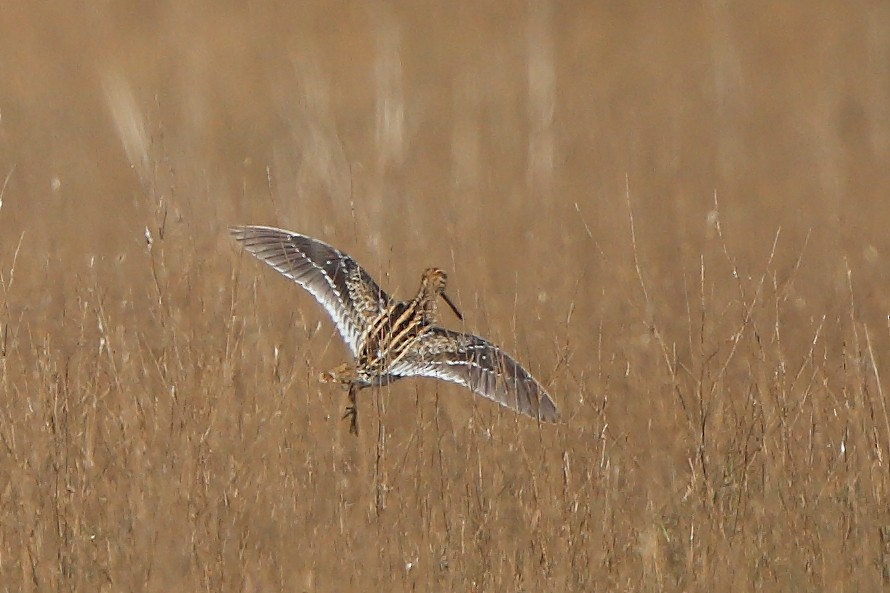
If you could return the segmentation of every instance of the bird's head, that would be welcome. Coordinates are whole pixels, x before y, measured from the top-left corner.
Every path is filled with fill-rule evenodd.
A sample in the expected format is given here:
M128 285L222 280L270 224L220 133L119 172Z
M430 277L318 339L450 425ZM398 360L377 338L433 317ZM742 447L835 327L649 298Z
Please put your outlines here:
M456 306L448 296L445 291L447 283L447 275L441 268L429 268L424 271L422 278L422 287L426 294L432 297L441 296L460 320L463 320L462 315Z

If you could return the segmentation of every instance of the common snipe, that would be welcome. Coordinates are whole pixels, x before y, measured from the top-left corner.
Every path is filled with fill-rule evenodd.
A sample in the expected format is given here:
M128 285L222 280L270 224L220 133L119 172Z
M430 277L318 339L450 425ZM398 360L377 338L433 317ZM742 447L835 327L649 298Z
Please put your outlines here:
M518 412L546 422L556 422L560 416L553 401L541 385L531 374L497 346L478 336L452 331L438 326L437 296L441 296L461 320L461 314L445 292L447 276L440 268L429 268L423 272L419 291L411 301L399 301L386 294L366 271L348 255L319 240L277 228L261 226L236 226L230 228L231 235L249 252L310 292L327 311L355 358L354 366L347 363L321 375L321 381L348 385L350 403L344 416L351 418L350 431L357 434L356 393L363 388L387 384L403 377L418 376L432 377L464 385L476 393Z

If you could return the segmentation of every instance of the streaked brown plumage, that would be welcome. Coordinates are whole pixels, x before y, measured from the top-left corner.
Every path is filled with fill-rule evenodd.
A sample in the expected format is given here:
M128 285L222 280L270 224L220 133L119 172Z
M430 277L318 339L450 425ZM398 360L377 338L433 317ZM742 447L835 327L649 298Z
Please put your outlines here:
M230 228L231 234L246 250L310 292L328 312L355 359L355 365L344 364L321 375L323 381L348 385L350 402L346 416L351 417L351 432L357 432L356 393L363 388L387 384L402 377L419 376L432 377L461 384L481 395L515 411L546 422L558 422L559 414L554 403L543 387L521 365L495 345L477 336L448 330L438 326L437 297L441 296L460 319L461 314L445 292L448 276L439 268L424 270L418 294L411 301L399 301L386 294L366 271L347 255L319 240L277 228L260 226L236 226Z

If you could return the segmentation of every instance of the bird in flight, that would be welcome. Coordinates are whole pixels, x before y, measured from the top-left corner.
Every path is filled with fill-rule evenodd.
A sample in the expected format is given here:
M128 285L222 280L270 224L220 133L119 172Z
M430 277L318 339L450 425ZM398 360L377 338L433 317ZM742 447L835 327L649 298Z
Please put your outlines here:
M447 274L439 268L428 268L422 274L420 287L415 297L408 302L391 298L354 259L322 241L278 228L263 226L232 226L229 232L247 251L308 291L326 310L355 359L354 364L346 363L320 375L321 381L348 386L349 401L344 418L350 418L350 432L358 434L357 392L368 387L385 385L405 377L431 377L463 385L478 394L512 410L545 422L558 422L559 415L556 405L541 384L523 367L497 346L479 336L449 330L439 326L437 298L441 297L460 320L464 318L446 292Z

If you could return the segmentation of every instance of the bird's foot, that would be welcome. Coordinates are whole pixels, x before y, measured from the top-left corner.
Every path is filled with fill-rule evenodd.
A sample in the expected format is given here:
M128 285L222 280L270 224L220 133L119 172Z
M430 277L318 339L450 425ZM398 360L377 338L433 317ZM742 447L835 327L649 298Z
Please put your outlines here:
M353 403L346 407L346 411L342 418L343 419L350 418L350 433L354 435L358 435L357 406Z
M358 435L358 411L356 397L358 389L355 383L350 385L348 396L349 398L349 404L346 408L346 412L343 417L343 419L350 418L350 433L354 435Z
M357 381L357 375L355 367L345 363L328 371L324 372L319 375L319 380L324 383L337 383L349 386L349 404L342 419L350 418L350 433L358 435L358 423L357 419L358 413L356 399L356 394L359 388Z

